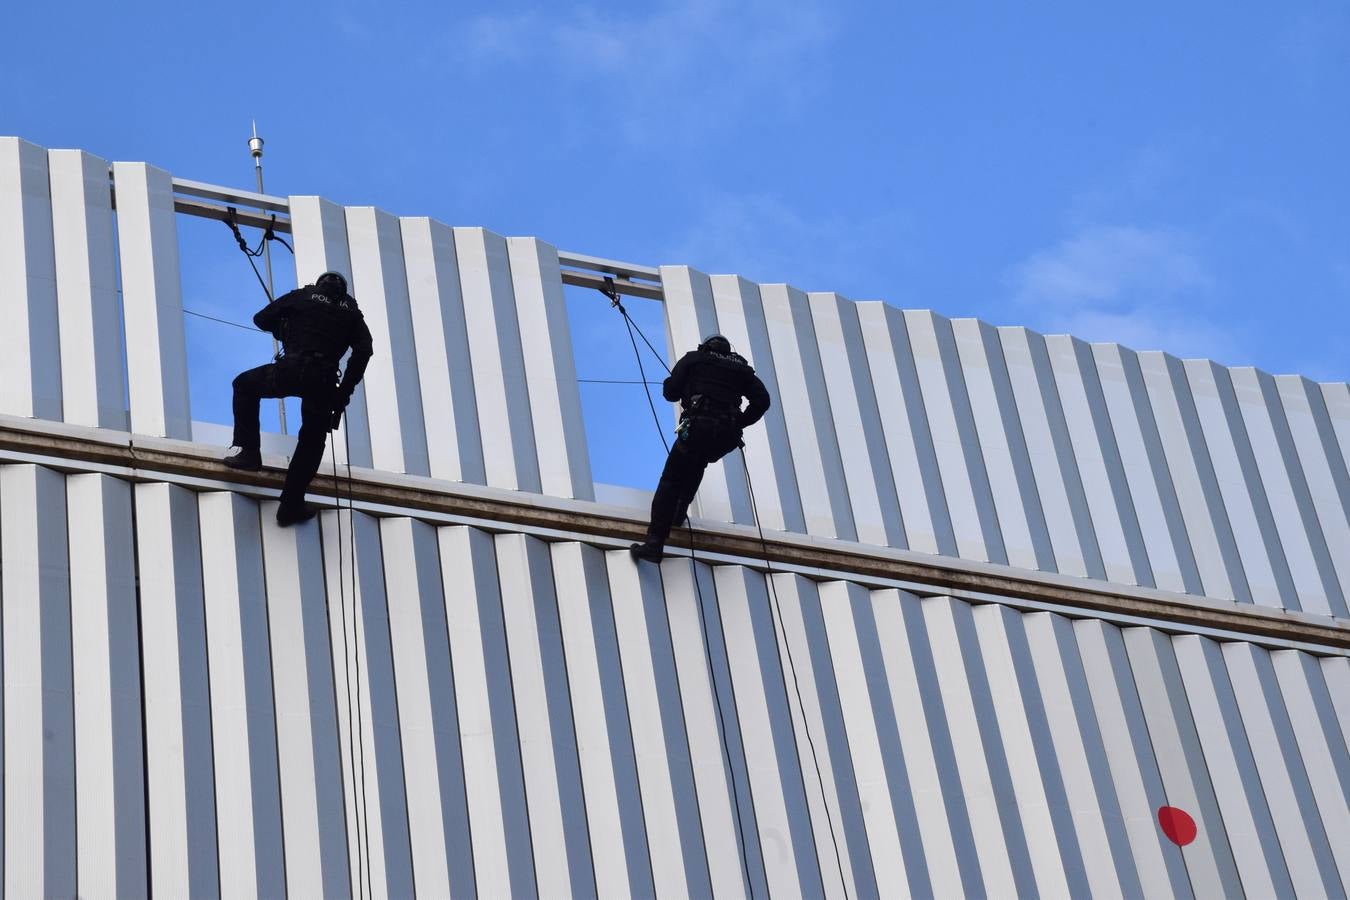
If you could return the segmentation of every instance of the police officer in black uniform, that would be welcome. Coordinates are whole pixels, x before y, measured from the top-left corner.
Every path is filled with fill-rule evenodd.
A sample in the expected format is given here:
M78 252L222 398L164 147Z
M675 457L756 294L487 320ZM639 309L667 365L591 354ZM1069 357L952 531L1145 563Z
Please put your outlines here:
M662 559L663 548L673 524L683 521L708 465L741 446L742 430L760 420L772 404L767 389L744 358L733 352L727 337L716 334L705 339L697 349L682 356L662 385L666 401L681 401L682 412L676 440L669 453L652 502L651 517L645 541L631 545L630 551L635 558L651 561ZM742 410L742 397L749 402Z
M348 293L346 279L337 272L325 272L313 283L278 297L254 316L255 326L274 335L283 344L283 354L276 361L241 373L233 382L234 444L240 451L224 460L226 466L244 471L261 468L259 410L260 398L301 397L301 427L280 498L277 520L282 527L312 519L318 510L304 503L304 495L320 464L328 431L336 429L373 352L371 335L355 299ZM339 384L337 376L340 360L350 346L352 352Z

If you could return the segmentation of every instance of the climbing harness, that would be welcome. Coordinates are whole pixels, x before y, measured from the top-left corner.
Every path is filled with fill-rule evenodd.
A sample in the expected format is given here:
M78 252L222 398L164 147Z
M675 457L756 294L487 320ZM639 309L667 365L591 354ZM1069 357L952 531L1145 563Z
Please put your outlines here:
M770 610L776 641L780 635L786 654L795 694L817 778L838 869L846 900L848 896L848 882L843 867L834 823L826 793L816 747L808 723L790 643L782 617L768 548L754 494L743 443L739 446L751 506L761 545L766 569L766 580L771 596ZM670 452L651 394L634 332L639 336L669 374L670 370L664 359L631 318L621 301L613 278L607 276L599 289L624 318L637 361L644 390L663 445ZM753 896L753 885L749 873L744 829L738 789L727 740L728 729L709 652L704 652L720 726L723 751L731 781L738 833L740 838L742 866L747 888ZM699 608L699 617L705 648L712 647L706 622L695 548L692 523L686 516L685 525L688 533L691 567ZM682 418L676 434L681 438L688 425L688 418ZM795 738L796 726L794 722L792 726Z

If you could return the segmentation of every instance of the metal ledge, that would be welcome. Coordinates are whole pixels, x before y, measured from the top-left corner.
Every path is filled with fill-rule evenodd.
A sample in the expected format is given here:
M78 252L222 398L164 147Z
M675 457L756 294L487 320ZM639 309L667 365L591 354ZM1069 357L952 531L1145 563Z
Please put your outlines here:
M1238 638L1303 644L1333 652L1350 651L1350 621L1001 566L774 531L762 546L753 528L702 522L693 536L693 550L709 561L799 572L818 579L846 578L863 582L901 582L919 586L927 593L953 592L995 602L1000 598L1050 604L1085 615L1133 616L1176 628L1227 632ZM0 459L37 463L68 471L104 471L137 481L172 480L202 489L234 490L256 497L274 497L283 483L282 458L270 457L271 466L258 473L237 473L219 464L220 449L193 443L0 416ZM354 502L376 513L451 518L551 534L561 539L600 539L609 544L642 539L646 522L635 513L599 504L354 468L350 489ZM315 495L347 498L348 480L320 474L310 490ZM673 548L689 547L689 532L676 532L671 542Z

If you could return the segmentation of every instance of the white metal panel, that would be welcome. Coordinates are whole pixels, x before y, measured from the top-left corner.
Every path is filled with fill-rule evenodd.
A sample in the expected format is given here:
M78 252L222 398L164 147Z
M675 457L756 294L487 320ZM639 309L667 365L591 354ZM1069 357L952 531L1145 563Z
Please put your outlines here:
M351 291L360 304L373 339L374 352L364 376L373 467L383 470L421 475L429 474L426 439L415 344L398 218L372 207L347 207L345 214L351 261Z
M322 517L325 571L329 597L338 596L349 615L330 618L335 659L340 698L349 684L356 698L355 721L340 708L339 723L345 726L344 747L350 747L353 724L356 737L356 778L347 821L360 824L363 853L352 857L357 864L368 863L364 873L368 892L377 889L392 896L410 896L413 891L411 849L386 596L385 577L378 520L365 513L323 512Z
M840 447L857 536L860 541L881 546L905 547L905 534L876 398L870 379L855 304L837 294L811 293L808 298L836 433L840 438Z
M506 241L500 236L481 228L454 228L454 236L468 342L471 347L476 401L488 485L537 493L541 489L536 442Z
M74 896L77 878L75 748L70 589L64 476L52 470L30 465L0 466L0 589L3 593L3 728L4 892L11 897Z
M137 433L183 439L191 438L191 419L176 224L170 173L142 163L113 163L125 344L135 350L127 355L127 374L130 404L130 429Z
M463 525L438 528L443 584L461 586L445 593L447 627L450 642L477 892L483 896L511 896L537 893L530 841L528 816L514 706L510 692L510 678L495 555L491 536Z
M547 545L536 538L520 534L500 534L495 537L502 605L526 792L529 799L530 830L536 875L542 893L585 895L596 891L586 830L567 827L567 822L584 815L573 720L568 693L552 573Z
M1350 746L1350 658L1329 656L1320 660L1328 690L1342 734L1342 739Z
M406 775L408 818L415 891L424 897L472 896L475 892L458 724L449 651L439 554L434 526L407 518L390 518L379 520L385 567L396 576L386 579L391 646L393 655L404 771Z
M686 353L695 349L705 337L718 331L719 327L709 276L686 266L663 266L660 271L663 290L670 367ZM751 523L753 519L743 474L738 470L741 462L732 455L708 466L693 507L701 517L726 522Z
M528 385L542 494L594 500L594 484L591 472L567 312L556 248L535 238L513 237L506 241L519 323L524 367Z
M1214 473L1209 454L1180 361L1173 356L1157 351L1138 353L1139 364L1149 396L1162 448L1185 522L1205 595L1212 597L1252 602L1245 575L1233 541L1232 531Z
M295 254L296 285L312 284L324 271L335 271L345 276L351 285L352 266L348 248L347 225L343 207L315 196L290 196L288 200ZM331 436L340 462L346 462L349 444L352 464L369 467L371 463L371 438L364 383L356 387L340 428ZM389 353L388 348L376 345L373 350L376 355Z
M772 574L776 611L780 620L779 653L784 664L802 779L810 806L818 859L827 895L877 897L877 887L851 759L824 625L816 583L796 574Z
M599 897L651 896L654 892L626 709L623 704L622 687L603 557L599 549L576 542L560 542L550 545L557 595L558 612L576 735L578 763L585 792L585 821L593 851L595 891ZM735 832L723 835L734 854ZM716 848L710 841L710 867L716 856ZM700 802L707 831L708 812ZM720 885L714 873L714 890Z
M1350 384L1341 382L1322 384L1318 386L1324 402L1329 426L1338 446L1334 449L1329 446L1328 453L1331 457L1339 454L1339 459L1342 466L1350 467Z
M268 597L268 623L272 653L273 683L287 888L293 893L309 891L329 897L354 895L349 865L345 798L353 778L339 745L337 706L346 701L345 682L335 677L329 633L329 619L348 615L345 605L327 598L319 521L281 529L275 522L276 502L262 503L260 515Z
M1003 327L998 330L1032 465L1054 551L1057 568L1060 573L1105 578L1105 573L1097 546L1095 531L1072 450L1043 337L1024 328Z
M865 667L873 670L868 674L874 719L882 727L884 757L891 771L891 805L898 812L897 823L908 824L917 834L900 833L902 847L907 853L911 889L920 894L931 892L936 896L975 895L985 890L966 800L961 791L960 778L946 721L919 600L910 594L895 590L879 590L860 596L850 588L853 619ZM908 783L908 796L898 792L905 787L898 766L902 758ZM928 886L921 881L920 861L926 865ZM877 657L882 669L876 671L868 658ZM914 822L904 819L912 804ZM923 856L916 859L915 850L922 846ZM897 739L901 753L893 751Z
M1072 820L1068 813L1068 800L1050 734L1020 613L998 603L974 607L972 617L988 684L992 709L1006 758L1022 828L1028 837L1027 847L1039 894L1055 896L1086 896L1091 890Z
M478 422L471 359L452 228L428 218L402 218L401 231L415 346L431 477L481 484L485 483L484 462Z
M1143 891L1126 833L1121 807L1111 780L1106 753L1088 690L1088 681L1074 636L1071 619L1056 614L1038 612L1021 615L1027 645L1054 753L1052 763L1042 769L1063 782L1064 797L1082 856L1087 892L1099 897L1143 895Z
M738 276L714 275L710 279L718 326L736 350L748 360L769 392L772 404L759 426L750 431L745 442L744 454L755 483L760 486L754 498L765 528L798 532L807 531L793 465L791 440L786 422L765 313L758 286ZM740 460L729 460L734 469L742 467Z
M1044 345L1057 391L1089 514L1096 536L1106 579L1118 583L1154 586L1144 541L1124 473L1119 449L1110 427L1109 417L1089 345L1068 335L1044 336Z
M1270 656L1294 738L1311 786L1312 795L1326 836L1337 843L1343 835L1350 834L1350 755L1334 721L1335 713L1316 657L1302 651L1276 650ZM1332 857L1339 874L1342 892L1350 885L1350 854L1333 852Z
M1270 841L1272 849L1282 849L1294 890L1299 896L1336 895L1346 892L1334 863L1333 839L1339 847L1348 835L1324 830L1308 775L1268 650L1246 642L1229 642L1222 645L1222 659L1226 663L1255 764L1257 779L1269 807L1278 841Z
M1092 344L1093 356L1129 490L1140 525L1156 586L1164 590L1201 594L1203 590L1162 451L1136 354L1115 343Z
M179 486L153 482L137 484L134 488L144 701L144 722L151 893L162 896L216 896L220 892L210 706L198 513L195 495Z
M752 896L769 892L746 765L746 749L738 726L726 645L716 607L716 594L710 567L680 559L669 559L660 566L667 600L667 612L703 832L712 889L718 896Z
M1057 571L1055 557L1024 434L998 333L992 326L975 319L955 319L951 325L983 458L988 469L990 485L1009 565L1031 570Z
M782 680L784 668L778 657L776 630L769 620L768 598L762 577L743 567L723 566L714 570L718 610L726 645L742 740L746 746L755 749L746 760L770 894L797 896L825 891L810 829L810 817L803 787L803 777Z
M839 697L851 755L851 762L856 774L863 818L877 885L893 886L908 893L909 877L892 800L893 793L887 774L887 759L893 767L902 762L884 754L870 696L871 688L859 638L861 629L855 622L852 610L855 603L866 602L866 591L860 585L839 581L822 583L819 587L821 613L829 641L835 676L842 687ZM911 786L923 785L923 773L919 771L916 778L908 778ZM935 874L935 885L944 885L940 868ZM923 810L917 789L912 802Z
M200 495L198 503L201 533L210 537L202 542L202 567L212 721L221 894L275 896L285 892L286 884L282 847L282 827L266 599L258 503L234 493L214 492Z
M1204 756L1204 763L1213 784L1225 834L1247 895L1260 897L1293 896L1290 871L1281 855L1269 805L1260 787L1261 779L1238 712L1234 688L1223 665L1223 653L1213 640L1193 635L1179 635L1172 638L1177 663Z
M609 551L606 556L616 631L621 659L656 890L659 897L709 894L711 890L703 838L696 810L688 808L697 798L681 708L680 693L664 611L664 598L658 570L651 565L635 565L626 551Z
M1271 507L1280 542L1286 556L1297 593L1297 598L1284 598L1287 607L1315 613L1328 613L1332 611L1333 590L1338 593L1327 550L1298 461L1294 453L1271 376L1250 367L1237 367L1229 370L1241 414L1254 451L1259 474Z
M62 374L53 237L53 224L47 154L42 148L15 137L0 137L0 233L6 237L0 243L0 309L6 325L0 332L0 410L7 414L56 420L62 419Z
M1184 365L1217 480L1242 559L1254 603L1280 608L1291 600L1297 605L1285 560L1241 415L1238 410L1227 370L1208 360L1187 360Z
M958 553L962 558L1007 562L993 500L973 421L949 320L928 310L906 310L903 314L909 345L930 427Z
M74 474L66 477L69 557L81 562L70 570L71 627L74 703L77 846L80 850L77 875L81 892L91 896L145 897L148 893L145 838L144 777L141 726L141 689L131 493L129 483L98 474Z
M782 409L807 534L853 539L856 533L849 501L838 439L834 430L826 385L806 294L786 285L761 285L760 294L779 393L772 401Z
M122 330L108 162L79 150L53 150L48 152L57 304L61 349L60 359L63 420L71 423L124 430L128 426L125 404L126 377L123 366Z
M1119 801L1130 849L1130 862L1145 896L1194 896L1182 849L1164 838L1156 818L1157 809L1169 803L1168 791L1160 772L1120 629L1094 618L1076 620L1073 625L1093 714L1100 729L1108 776Z
M1183 853L1193 890L1197 897L1240 895L1244 889L1225 831L1221 813L1170 639L1160 631L1140 627L1123 629L1124 645L1164 790L1163 798L1155 808L1167 805L1185 810L1196 822L1199 834Z
M968 605L938 596L921 601L921 613L926 630L960 778L970 816L970 822L981 865L985 889L990 896L1029 896L1037 887L1031 867L1025 834L1019 829L1006 757L996 732L988 685L980 665L980 654Z
M1316 384L1301 376L1285 375L1274 377L1274 383L1281 402L1290 437L1317 514L1315 521L1329 549L1329 561L1336 574L1335 582L1327 589L1333 615L1344 617L1350 615L1346 605L1346 594L1350 589L1350 478Z
M857 304L861 330L905 528L908 549L954 556L957 551L942 485L941 476L915 367L911 354L903 314L879 301L868 301Z

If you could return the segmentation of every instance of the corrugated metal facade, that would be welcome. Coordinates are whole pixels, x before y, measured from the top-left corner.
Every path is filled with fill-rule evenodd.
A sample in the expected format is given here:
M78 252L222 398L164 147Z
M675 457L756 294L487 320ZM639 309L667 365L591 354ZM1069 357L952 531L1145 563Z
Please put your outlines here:
M273 506L233 494L12 464L0 467L0 552L4 597L5 879L10 895L169 895L345 895L367 878L377 895L821 895L1339 895L1350 882L1346 789L1350 784L1350 660L936 596L672 559L656 567L584 543L346 512L286 531L272 523ZM1158 831L1156 810L1175 804L1195 816L1201 836L1183 852Z
M273 502L220 483L125 478L74 458L44 466L0 450L0 629L3 635L3 887L8 896L678 896L1345 895L1350 882L1350 660L1342 650L1220 638L1174 624L1032 610L1026 601L960 598L860 577L766 573L761 562L668 560L656 567L582 535L454 524L402 510L332 512L295 530L274 527ZM779 400L746 451L766 528L1318 614L1343 627L1350 581L1350 388L960 320L668 266L661 271L672 350L719 329L748 354ZM385 472L593 501L557 252L546 243L299 197L288 201L301 281L328 267L350 272L380 349L348 416L352 462ZM172 182L166 172L132 162L109 165L91 155L0 140L0 413L185 440L191 436ZM747 484L731 461L710 471L699 506L705 521L752 522ZM1182 850L1158 828L1163 805L1194 816L1198 837Z

